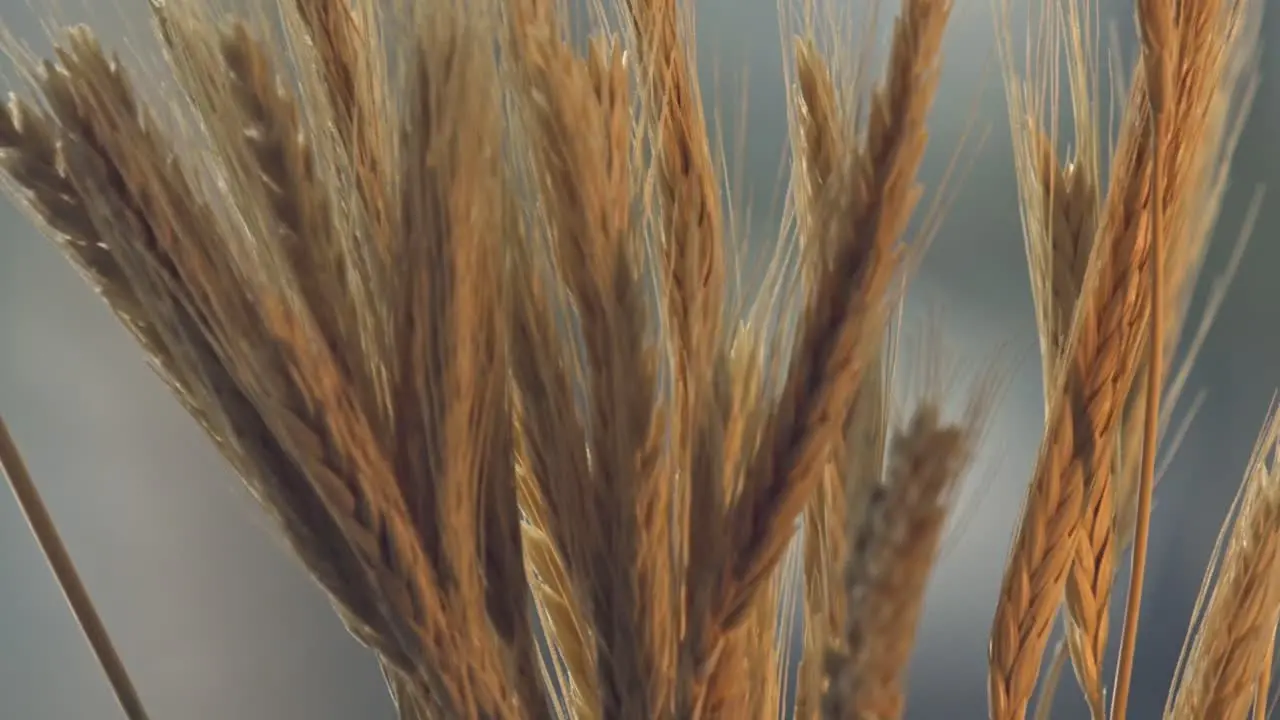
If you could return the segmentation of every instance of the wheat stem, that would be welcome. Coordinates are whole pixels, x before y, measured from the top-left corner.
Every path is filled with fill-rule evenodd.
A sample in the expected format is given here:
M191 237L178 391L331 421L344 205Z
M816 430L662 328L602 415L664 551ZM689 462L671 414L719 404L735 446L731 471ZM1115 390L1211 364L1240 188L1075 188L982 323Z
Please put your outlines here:
M1111 720L1125 720L1132 674L1148 546L1152 497L1154 485L1161 393L1164 338L1163 280L1164 272L1164 216L1167 182L1165 143L1168 126L1167 117L1173 86L1171 74L1177 49L1174 43L1172 10L1139 1L1139 12L1144 42L1144 60L1148 83L1148 94L1151 105L1150 126L1151 139L1150 226L1150 314L1146 401L1142 465L1137 494L1137 511L1134 531L1132 565L1111 710Z
M1153 211L1151 220L1152 254L1150 289L1151 294L1150 355L1147 380L1142 470L1139 481L1136 522L1134 533L1132 566L1111 713L1111 720L1124 720L1133 666L1148 545L1151 509L1155 472L1161 387L1160 355L1163 347L1162 266L1163 261L1161 217L1163 210L1162 193L1157 189L1153 194ZM1158 178L1163 167L1157 141L1153 156L1153 175Z
M101 666L126 717L130 720L147 720L148 716L137 691L84 585L5 423L0 416L0 469L8 480L9 485L73 613Z

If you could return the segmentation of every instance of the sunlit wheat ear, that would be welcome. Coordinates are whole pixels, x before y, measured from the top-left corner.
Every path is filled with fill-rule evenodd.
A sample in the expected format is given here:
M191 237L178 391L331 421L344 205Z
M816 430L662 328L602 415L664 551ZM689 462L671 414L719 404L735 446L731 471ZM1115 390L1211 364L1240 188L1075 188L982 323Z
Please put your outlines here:
M1247 717L1255 701L1255 687L1265 682L1262 672L1271 670L1268 664L1280 607L1280 478L1276 467L1278 426L1274 415L1267 422L1241 488L1230 536L1214 580L1212 570L1204 582L1213 587L1192 644L1181 659L1181 676L1171 699L1171 711L1168 716L1179 720L1217 716L1229 720Z
M515 387L516 469L521 508L525 516L525 548L530 586L550 645L556 652L552 671L567 690L565 699L575 718L595 718L601 714L592 621L584 610L583 588L568 566L568 551L561 544L567 536L552 526L554 516L540 478L567 477L588 478L585 428L574 395L577 377L564 357L565 337L554 313L558 306L552 301L545 277L548 269L535 262L533 253L518 251L511 272L519 281L513 282L511 351L520 361L513 364L512 373Z
M1100 199L1097 147L1098 123L1094 106L1096 90L1089 85L1092 67L1090 12L1074 0L1068 4L1069 26L1061 27L1062 14L1051 8L1044 8L1034 29L1028 35L1027 68L1014 67L1009 3L1002 3L998 30L1013 143L1025 244L1041 351L1042 373L1048 413L1084 278L1096 230ZM1114 549L1109 539L1112 521L1109 483L1086 513L1081 533L1067 582L1067 650L1094 718L1105 717L1101 655L1105 652ZM1071 130L1078 149L1072 157L1059 161L1059 72L1064 63L1070 74Z
M1124 161L1116 164L1075 318L1055 385L1040 452L1002 585L989 649L990 677L988 694L993 718L1022 719L1033 691L1055 611L1066 582L1075 547L1074 538L1087 497L1105 497L1115 428L1120 406L1131 385L1136 367L1146 310L1145 298L1138 290L1151 247L1140 230L1145 205L1141 190L1145 166Z
M1092 20L1089 4L1072 1L1064 15L1046 7L1040 22L1039 34L1029 39L1033 59L1024 79L1011 64L1009 17L1007 4L1000 29L1008 99L1032 293L1036 305L1046 402L1050 403L1087 267L1099 215L1098 122L1091 79L1095 77ZM1116 551L1113 530L1114 489L1112 482L1103 482L1086 499L1067 579L1065 600L1068 652L1093 718L1105 718L1103 670ZM1073 157L1060 163L1057 150L1058 76L1061 63L1066 65L1071 80L1072 130L1078 149Z
M1171 313L1165 307L1177 308L1185 298L1169 298L1166 278L1168 258L1194 266L1202 255L1206 220L1188 212L1204 212L1213 218L1218 201L1215 178L1218 166L1233 148L1229 127L1219 109L1224 102L1249 100L1237 96L1241 75L1254 53L1254 34L1261 3L1206 2L1176 13L1170 6L1147 2L1138 2L1138 22L1142 43L1142 60L1151 112L1151 235L1154 249L1149 292L1152 303L1151 335L1148 339L1147 383L1143 443L1143 463L1138 483L1134 530L1133 561L1111 713L1112 720L1125 720L1137 638L1150 519L1163 373L1169 351L1164 329ZM1174 267L1175 281L1187 273Z
M1086 476L1090 490L1083 498L1082 524L1073 543L1075 553L1066 585L1071 656L1096 718L1104 712L1099 672L1105 645L1106 609L1112 573L1110 559L1133 536L1135 499L1139 497L1137 464L1144 422L1141 405L1148 392L1145 384L1133 387L1125 401L1122 419L1112 432L1120 433L1118 459L1112 462L1117 475L1108 482L1096 475ZM1170 230L1163 234L1161 271L1171 299L1161 311L1161 324L1176 338L1184 324L1188 294L1201 263L1211 221L1188 224L1188 206L1202 207L1210 216L1217 204L1219 168L1233 143L1231 132L1209 108L1231 103L1237 89L1239 75L1220 45L1218 58L1202 52L1200 61L1187 65L1190 81L1184 90L1188 105L1205 109L1178 115L1186 125L1175 136L1179 161L1166 194L1176 198L1161 215ZM1034 127L1019 134L1018 129L1029 122L1033 124L1056 78L1045 77L1026 83L1015 75L1009 82L1010 107L1014 114L1015 141L1021 138L1027 161L1019 166L1024 189L1023 204L1029 256L1037 297L1054 298L1055 253L1035 249L1048 241L1062 224L1052 220L1049 209L1059 202L1034 189L1036 177L1043 177L1044 153ZM1150 164L1152 158L1146 69L1138 72L1113 162ZM1089 55L1076 49L1082 35L1081 16L1088 14L1075 9L1066 16L1067 28L1045 33L1051 46L1062 36L1068 39L1067 65L1071 72L1077 134L1081 131L1080 78L1097 74L1080 72L1081 59ZM1053 312L1038 298L1047 387L1054 387L1048 375L1057 362L1049 354L1054 345ZM1177 339L1164 338L1155 368L1161 371L1171 363ZM1113 173L1107 213L1118 219L1116 203L1125 175ZM1234 24L1233 14L1206 11L1199 22ZM1040 73L1057 73L1056 47L1052 47ZM1204 73L1222 78L1216 86L1202 85ZM1152 364L1141 359L1137 371L1145 377ZM1108 231L1104 226L1096 242L1102 242ZM1211 102L1206 93L1221 93ZM1140 346L1150 345L1144 336ZM1234 34L1224 29L1224 38Z

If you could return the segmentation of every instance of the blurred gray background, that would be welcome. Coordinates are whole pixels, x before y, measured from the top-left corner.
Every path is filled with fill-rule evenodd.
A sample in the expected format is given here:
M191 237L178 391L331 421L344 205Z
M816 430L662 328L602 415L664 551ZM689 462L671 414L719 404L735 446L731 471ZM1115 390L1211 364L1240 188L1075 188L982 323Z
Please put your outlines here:
M23 216L4 203L0 217L0 405L121 652L157 720L333 720L392 717L378 673L369 655L347 636L320 595L288 557L211 446L145 366L139 352L102 305ZM985 640L1007 545L1038 440L1042 409L1033 320L1024 262L1004 106L994 48L992 0L956 0L923 178L934 187L970 126L973 165L953 188L956 194L914 292L913 307L941 308L947 348L966 362L983 363L997 351L1014 360L1012 376L934 581L914 665L909 717L985 717ZM1269 203L1190 385L1208 399L1160 492L1132 707L1137 718L1157 718L1209 551L1280 376L1280 334L1275 333L1280 213ZM9 494L0 492L0 716L7 720L73 720L117 717L113 700ZM776 4L771 0L700 0L698 21L705 84L733 119L745 100L749 138L742 168L752 190L755 230L761 242L773 237L773 206L785 131ZM1260 91L1237 156L1219 235L1205 275L1218 272L1257 186L1280 179L1280 148L1273 140L1280 114L1280 58L1264 46ZM92 19L109 45L148 53L144 0L102 3L87 14L75 0L63 0L60 20ZM50 11L34 11L22 0L0 0L0 23L42 54L49 46L40 24ZM1107 23L1132 50L1128 2L1103 2ZM1061 717L1078 717L1082 708L1069 677L1060 700ZM1280 20L1268 15L1262 38L1278 36Z

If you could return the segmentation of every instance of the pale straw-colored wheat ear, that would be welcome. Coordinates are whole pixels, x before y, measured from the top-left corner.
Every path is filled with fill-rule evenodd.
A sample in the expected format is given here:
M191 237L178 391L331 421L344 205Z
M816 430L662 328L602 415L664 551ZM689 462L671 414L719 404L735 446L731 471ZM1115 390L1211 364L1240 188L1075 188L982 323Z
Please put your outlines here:
M1164 716L1178 720L1213 717L1228 719L1268 716L1272 699L1268 691L1277 621L1280 617L1280 515L1280 474L1276 465L1280 448L1280 427L1273 412L1265 424L1233 507L1234 518L1223 526L1230 529L1230 537L1205 576L1204 589L1209 590L1207 601L1197 602L1196 619L1198 626L1181 656L1175 682Z

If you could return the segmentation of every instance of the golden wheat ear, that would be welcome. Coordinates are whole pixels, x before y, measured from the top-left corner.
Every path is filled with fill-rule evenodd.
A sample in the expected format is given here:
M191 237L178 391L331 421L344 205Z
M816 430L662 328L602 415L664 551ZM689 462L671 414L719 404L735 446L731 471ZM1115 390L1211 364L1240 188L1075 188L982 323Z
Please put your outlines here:
M807 293L789 383L815 369L805 365L821 358L837 364L848 362L859 371L841 391L853 389L834 426L804 428L817 442L807 448L817 453L817 486L805 508L804 561L805 638L795 710L802 717L841 717L841 713L872 709L874 690L854 698L848 682L834 692L835 673L845 681L865 668L853 669L846 631L850 630L847 584L850 551L869 517L866 504L883 479L889 378L884 338L890 310L898 298L887 281L904 271L898 242L905 216L914 206L920 190L897 179L913 176L923 146L924 120L936 80L937 46L950 9L949 3L902 3L896 23L885 80L873 92L865 128L856 107L861 91L857 69L845 66L839 37L824 37L807 17L803 35L794 39L791 136L794 158L790 194L802 255L798 274ZM773 422L794 422L795 386L787 385ZM831 283L847 282L850 276L860 279L850 316L838 305L849 285L837 290ZM838 359L823 355L827 341L853 354ZM806 403L824 403L836 396L804 397ZM827 53L819 49L821 42L833 40ZM842 210L837 207L844 198L851 203ZM836 7L828 7L834 26ZM898 692L885 686L885 696Z
M587 712L605 717L665 716L675 701L676 605L672 539L672 476L662 453L667 410L657 387L658 356L644 284L642 218L635 213L639 190L631 167L636 155L632 125L631 78L620 44L608 37L593 37L585 54L577 54L561 34L551 3L524 0L512 3L511 47L518 114L526 130L539 217L516 282L526 307L517 310L516 343L530 352L515 371L520 395L520 426L546 532L554 540L576 594L561 609L581 613L592 637L588 656L579 655L581 638L568 615L555 618L572 652L566 665L578 686L574 696ZM538 285L543 261L564 290L562 307L573 317L579 331L575 342L565 343L553 317L557 303ZM574 410L571 385L576 383L585 398L581 415ZM569 375L555 366L561 362L575 370ZM567 359L581 351L580 365Z
M1066 589L1071 655L1096 718L1105 711L1100 673L1114 555L1119 545L1117 511L1133 517L1135 564L1114 695L1113 716L1123 718L1136 624L1158 429L1160 380L1183 322L1187 298L1207 240L1202 215L1187 215L1189 206L1211 213L1216 204L1216 175L1231 145L1230 132L1213 110L1238 91L1238 76L1227 43L1243 37L1233 29L1246 5L1204 4L1175 23L1164 5L1148 3L1140 15L1146 40L1129 99L1078 302L1060 358L1046 357L1045 369L1054 368L1044 442L1005 579L992 635L990 696L993 717L1021 717L1035 681L1060 592ZM1024 211L1041 223L1028 223L1028 242L1047 243L1052 223L1041 190L1024 194ZM1119 446L1127 459L1139 448L1146 455L1140 473L1116 464L1114 451ZM1022 144L1028 170L1044 164L1049 155L1030 142ZM1029 254L1039 286L1051 287L1043 252ZM1031 94L1014 86L1010 94L1012 108ZM1182 79L1174 90L1167 87L1169 75ZM1053 347L1053 333L1047 333L1043 347ZM1203 35L1189 28L1218 27ZM1028 180L1044 173L1023 172L1025 186ZM1141 411L1138 399L1156 402ZM1161 115L1161 131L1152 129L1157 115ZM1023 112L1014 124L1028 122ZM1036 127L1024 134L1034 140Z
M108 680L125 716L130 720L147 720L148 716L138 693L78 573L4 420L0 417L0 473L4 474L19 506L68 603Z
M1232 532L1219 562L1210 565L1204 579L1204 588L1213 588L1201 615L1199 602L1191 624L1199 626L1189 647L1180 655L1175 687L1170 694L1165 716L1177 720L1213 717L1228 719L1246 718L1252 709L1255 717L1265 717L1268 711L1267 689L1277 621L1280 616L1280 468L1280 425L1273 410L1264 427L1234 505L1234 520L1227 520Z

